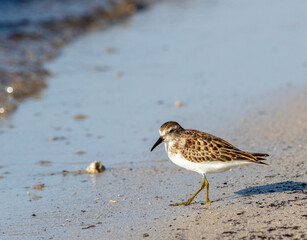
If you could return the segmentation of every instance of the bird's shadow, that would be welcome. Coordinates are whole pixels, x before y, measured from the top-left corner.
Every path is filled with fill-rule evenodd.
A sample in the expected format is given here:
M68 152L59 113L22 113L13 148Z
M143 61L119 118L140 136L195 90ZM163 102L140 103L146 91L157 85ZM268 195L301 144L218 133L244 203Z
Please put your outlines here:
M251 187L237 191L235 194L246 196L271 193L278 192L290 192L300 190L307 190L307 183L305 182L300 182L287 181L283 182L276 183L260 186Z

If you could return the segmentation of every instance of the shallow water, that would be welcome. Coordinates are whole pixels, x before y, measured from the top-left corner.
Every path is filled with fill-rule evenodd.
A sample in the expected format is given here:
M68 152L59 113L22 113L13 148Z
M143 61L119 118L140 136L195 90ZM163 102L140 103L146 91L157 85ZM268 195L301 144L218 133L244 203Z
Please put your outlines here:
M57 1L47 0L43 1L35 0L2 0L0 6L0 119L13 112L24 99L40 93L42 89L46 87L46 78L50 74L43 66L45 62L49 61L58 55L59 51L76 37L88 32L96 30L100 30L121 19L128 17L137 11L146 9L149 0L126 1L122 0L115 1L103 0L93 0L89 2L80 0Z
M89 12L93 9L99 7L107 7L111 4L106 0L92 0L85 3L84 1L80 0L68 0L64 1L54 0L47 0L43 1L37 0L1 0L0 13L1 11L0 20L1 26L8 22L11 26L22 23L37 22L60 19L71 17L78 17ZM47 9L49 11L43 11Z
M116 164L167 158L163 147L159 147L152 153L148 152L158 137L158 129L163 122L176 119L184 128L195 128L222 136L225 131L252 112L261 111L261 106L279 98L284 94L306 86L307 66L307 17L306 13L307 3L299 1L196 1L165 2L137 15L120 25L114 26L106 31L89 34L78 39L68 46L56 60L45 66L52 74L48 83L48 87L39 98L25 102L12 117L1 123L0 140L2 158L0 171L1 195L0 205L5 206L11 212L3 211L1 223L6 223L9 216L12 220L18 213L21 218L20 208L28 207L27 214L32 211L33 205L27 201L27 188L38 182L48 181L49 186L53 186L53 191L61 189L61 174L46 178L43 174L58 173L65 169L69 171L86 168L89 163L98 159L107 167L116 167ZM51 161L51 166L41 166L35 163L42 160ZM182 101L182 107L174 107L175 101ZM78 187L85 176L73 183ZM49 206L35 205L38 209Z

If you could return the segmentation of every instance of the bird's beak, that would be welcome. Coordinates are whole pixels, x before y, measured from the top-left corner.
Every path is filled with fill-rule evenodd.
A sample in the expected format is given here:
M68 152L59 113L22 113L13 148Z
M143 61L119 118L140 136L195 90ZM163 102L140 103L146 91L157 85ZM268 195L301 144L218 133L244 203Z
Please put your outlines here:
M155 147L159 145L159 144L163 142L163 138L161 137L160 137L153 146L151 150L152 151L153 151Z

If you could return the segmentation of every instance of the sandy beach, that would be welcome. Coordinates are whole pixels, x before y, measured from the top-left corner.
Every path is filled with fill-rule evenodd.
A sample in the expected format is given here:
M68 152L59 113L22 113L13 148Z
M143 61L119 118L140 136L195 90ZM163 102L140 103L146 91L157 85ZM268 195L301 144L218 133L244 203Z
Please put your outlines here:
M211 184L210 193L212 202L210 206L201 203L205 197L204 191L196 197L197 203L188 206L170 207L170 203L187 199L200 183L200 175L175 167L167 158L126 164L119 164L99 175L70 175L59 177L61 173L48 173L31 176L32 180L46 183L46 189L42 191L26 190L32 193L28 196L15 196L16 200L27 202L28 208L17 213L11 212L21 218L8 218L1 221L1 231L5 239L60 239L64 238L77 239L251 239L306 239L306 198L307 187L306 178L307 120L307 91L301 91L266 108L262 112L248 116L231 130L222 135L226 139L232 139L235 145L248 150L263 149L271 155L267 162L269 166L251 166L216 175L209 175L208 179ZM33 195L44 196L35 202Z
M1 158L0 163L0 239L307 239L307 210L307 105L306 30L304 9L295 1L279 1L265 6L263 1L238 4L234 1L213 3L195 0L177 3L166 1L155 5L107 29L82 35L64 48L56 59L42 65L51 75L46 82L48 86L40 95L23 102L13 114L0 121ZM268 153L267 166L253 165L218 174L209 175L211 205L204 204L205 191L200 192L192 205L173 207L168 205L189 198L200 185L201 175L178 167L168 160L163 146L158 146L153 153L149 151L159 136L158 130L162 123L169 120L178 121L183 127L201 130L223 138L242 150ZM107 170L98 174L82 173L92 161L101 161Z

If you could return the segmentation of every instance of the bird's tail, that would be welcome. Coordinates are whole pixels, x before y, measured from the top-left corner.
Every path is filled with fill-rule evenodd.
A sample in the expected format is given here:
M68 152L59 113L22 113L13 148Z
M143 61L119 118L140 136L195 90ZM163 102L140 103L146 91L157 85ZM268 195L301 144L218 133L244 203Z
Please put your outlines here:
M266 157L270 156L268 155L270 154L262 153L251 153L251 155L252 155L256 158L257 162L257 163L265 165L269 165L261 161L266 160Z

